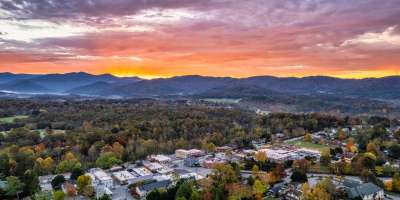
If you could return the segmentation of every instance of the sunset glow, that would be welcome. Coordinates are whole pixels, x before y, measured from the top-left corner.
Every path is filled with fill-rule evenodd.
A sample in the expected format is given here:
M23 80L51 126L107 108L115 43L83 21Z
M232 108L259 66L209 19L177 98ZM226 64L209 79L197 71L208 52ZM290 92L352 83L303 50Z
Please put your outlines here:
M81 71L96 74L110 73L119 76L138 76L144 78L154 78L196 74L208 76L221 76L244 77L265 75L280 76L298 76L324 75L346 78L380 77L400 74L400 8L398 0L355 0L350 2L345 0L309 0L305 1L291 0L259 0L245 1L223 0L120 0L110 1L106 0L34 1L23 0L19 1L0 0L0 71L18 73L63 73Z

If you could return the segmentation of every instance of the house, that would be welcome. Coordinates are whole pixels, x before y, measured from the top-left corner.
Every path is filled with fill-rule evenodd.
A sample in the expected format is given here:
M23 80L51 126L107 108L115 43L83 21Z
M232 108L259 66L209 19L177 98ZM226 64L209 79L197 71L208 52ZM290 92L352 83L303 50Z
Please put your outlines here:
M162 169L163 167L162 165L156 162L150 162L144 161L143 164L143 166L147 168L148 169L153 172L157 172L157 171Z
M184 159L190 157L199 157L204 155L204 152L200 150L196 149L184 150L186 149L177 149L175 152L175 156L178 158L180 158Z
M147 158L151 161L157 162L161 164L167 164L171 162L173 160L169 157L164 155L152 155Z
M216 147L216 152L221 152L225 153L231 151L232 151L232 147L226 146L219 146L221 147Z
M41 191L52 191L52 187L51 182L53 178L53 175L49 175L45 176L40 176L38 177L39 181L39 185L41 189Z
M196 167L200 166L200 162L198 158L196 157L187 157L189 158L185 158L184 161L184 166L189 167Z
M89 176L91 176L93 183L97 183L98 185L102 185L108 188L113 188L114 186L112 177L105 172L104 170L96 168L89 170ZM93 179L94 177L94 181Z
M130 184L137 183L139 182L151 180L153 177L153 173L147 169L142 167L138 167L140 168L134 168L131 170L130 170L132 174L136 176L136 178L132 180Z
M384 193L383 189L379 187L372 183L365 183L354 187L348 188L346 188L347 196L348 194L349 199L357 199L361 198L363 200L383 200L384 198Z
M156 189L160 189L170 187L168 186L172 183L171 182L170 180L165 180L161 181L158 181L147 184L137 187L136 187L135 191L138 196L142 199L144 199L147 195L150 192Z
M104 195L112 196L113 194L113 192L108 188L104 186L98 186L100 187L96 187L95 191L96 193L96 197L99 198L103 196Z
M207 159L203 161L202 166L206 168L214 168L217 166L215 165L222 164L226 164L226 162L227 161L218 159L212 158L208 159Z
M131 184L132 184L136 177L136 176L129 172L125 170L123 171L118 171L113 173L112 175L117 182L122 185Z

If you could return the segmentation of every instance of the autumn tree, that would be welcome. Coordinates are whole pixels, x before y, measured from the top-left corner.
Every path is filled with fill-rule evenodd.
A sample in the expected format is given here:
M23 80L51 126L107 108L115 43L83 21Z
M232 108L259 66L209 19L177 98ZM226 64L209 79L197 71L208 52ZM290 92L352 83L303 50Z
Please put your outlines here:
M304 137L304 141L308 142L312 142L312 135L309 133L307 133Z
M331 158L330 149L328 148L324 148L321 153L321 155L320 160L321 164L326 166L330 164L331 160Z
M92 184L92 181L90 176L86 175L82 175L78 177L77 181L77 185L78 193L83 195L86 196L92 196L94 191Z
M267 161L267 156L266 152L260 151L258 151L255 155L256 160L263 163Z

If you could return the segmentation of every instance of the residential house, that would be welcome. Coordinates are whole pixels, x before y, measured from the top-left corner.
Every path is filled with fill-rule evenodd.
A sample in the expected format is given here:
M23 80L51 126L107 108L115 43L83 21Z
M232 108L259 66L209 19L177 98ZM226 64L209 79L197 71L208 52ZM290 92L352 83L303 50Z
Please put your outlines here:
M138 196L142 199L144 199L147 195L147 194L156 189L168 188L172 182L169 180L164 180L162 181L158 181L147 184L137 187L136 187L135 191Z
M384 194L384 190L381 188L372 183L365 183L354 187L348 188L346 188L346 191L349 199L357 199L361 198L363 200L381 200L385 199Z

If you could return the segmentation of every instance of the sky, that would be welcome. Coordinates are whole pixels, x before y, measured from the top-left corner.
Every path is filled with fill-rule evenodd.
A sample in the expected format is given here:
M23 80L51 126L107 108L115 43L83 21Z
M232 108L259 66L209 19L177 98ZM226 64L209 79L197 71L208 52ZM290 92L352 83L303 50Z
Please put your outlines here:
M294 76L298 77L320 75L348 78L379 77L400 74L400 0L197 0L0 0L0 72L27 73L62 73L82 71L94 74L110 73L119 76L139 76L145 78L167 77L185 75L191 75L245 77L266 75L279 76Z

